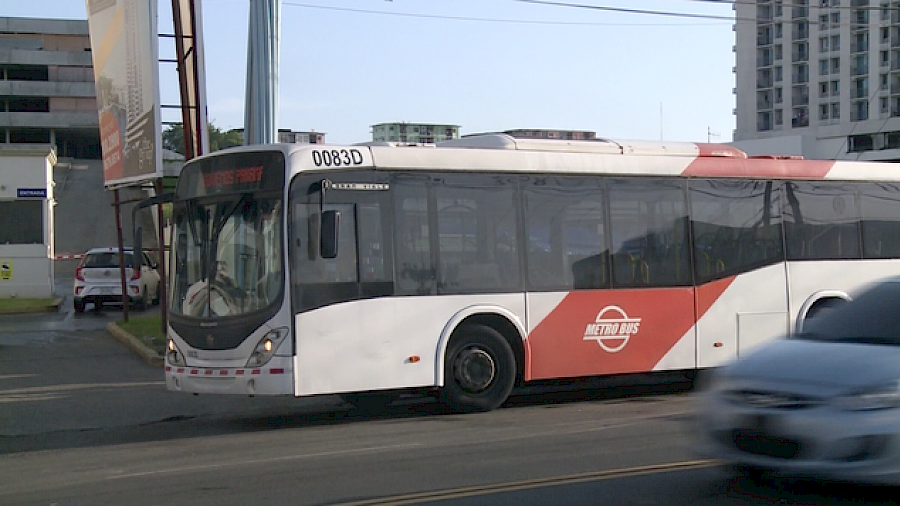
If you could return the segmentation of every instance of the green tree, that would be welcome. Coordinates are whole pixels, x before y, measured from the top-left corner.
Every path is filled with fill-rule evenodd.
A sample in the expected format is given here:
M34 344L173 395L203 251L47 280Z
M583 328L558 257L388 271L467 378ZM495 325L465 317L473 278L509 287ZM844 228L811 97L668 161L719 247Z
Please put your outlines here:
M208 124L209 142L210 152L231 147L243 145L243 134L237 130L232 130L224 132L210 123ZM185 151L184 138L184 131L181 123L177 123L168 126L162 133L162 140L163 148L177 152L184 155Z

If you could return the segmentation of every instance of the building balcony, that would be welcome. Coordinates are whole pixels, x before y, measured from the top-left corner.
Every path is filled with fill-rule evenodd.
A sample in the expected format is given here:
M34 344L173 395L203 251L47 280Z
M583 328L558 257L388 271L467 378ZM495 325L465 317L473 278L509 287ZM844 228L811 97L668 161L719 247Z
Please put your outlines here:
M3 63L21 65L37 65L58 66L89 67L93 66L91 52L85 51L53 51L36 49L32 50L28 49L10 49L4 53Z
M96 90L94 82L65 82L43 81L0 81L0 96L11 97L72 97L91 98L96 96Z
M99 128L98 111L61 111L59 112L0 112L0 127L33 128Z
M805 116L798 117L792 118L792 127L796 128L809 127L809 119Z

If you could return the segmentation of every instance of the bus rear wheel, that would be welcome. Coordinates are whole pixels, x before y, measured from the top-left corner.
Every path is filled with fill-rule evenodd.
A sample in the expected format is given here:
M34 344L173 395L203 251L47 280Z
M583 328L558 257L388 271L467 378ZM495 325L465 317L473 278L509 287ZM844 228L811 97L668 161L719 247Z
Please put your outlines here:
M476 324L466 324L457 329L449 344L444 367L444 385L440 392L440 401L454 410L462 412L487 411L497 408L505 402L514 386L516 366L514 354L508 341L496 330L488 326Z

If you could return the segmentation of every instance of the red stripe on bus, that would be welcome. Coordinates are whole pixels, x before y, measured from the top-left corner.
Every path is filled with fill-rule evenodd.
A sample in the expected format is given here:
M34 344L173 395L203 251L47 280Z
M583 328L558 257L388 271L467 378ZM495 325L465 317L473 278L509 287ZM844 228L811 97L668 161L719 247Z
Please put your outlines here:
M537 325L528 337L529 366L526 371L526 380L628 373L650 371L695 324L730 284L733 277L703 286L695 292L693 288L629 289L622 290L580 291L569 293L547 317Z
M835 161L817 160L763 159L725 159L714 157L699 157L693 160L682 173L684 176L707 177L735 177L824 179L834 165Z

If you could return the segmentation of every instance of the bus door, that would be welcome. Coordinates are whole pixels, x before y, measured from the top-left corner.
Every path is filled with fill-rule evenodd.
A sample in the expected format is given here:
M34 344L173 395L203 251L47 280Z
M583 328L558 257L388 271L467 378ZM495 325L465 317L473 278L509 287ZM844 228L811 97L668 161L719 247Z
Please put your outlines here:
M781 185L778 181L738 180L691 180L689 186L693 243L693 261L696 285L697 335L697 367L712 367L737 358L764 342L788 332L787 286L782 236L782 220L780 211Z

